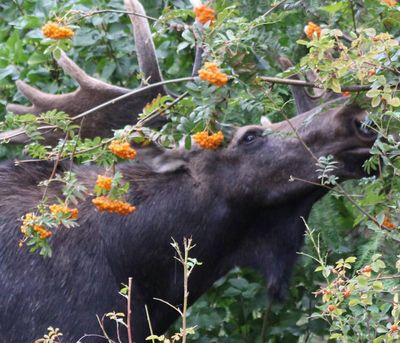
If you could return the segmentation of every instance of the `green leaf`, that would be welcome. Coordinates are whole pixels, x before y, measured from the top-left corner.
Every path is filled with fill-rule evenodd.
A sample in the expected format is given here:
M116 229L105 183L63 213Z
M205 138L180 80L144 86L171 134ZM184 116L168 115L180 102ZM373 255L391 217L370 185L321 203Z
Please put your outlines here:
M355 263L357 259L357 257L352 256L347 258L346 258L345 262L348 263Z
M371 106L374 107L380 106L379 105L381 101L381 98L378 96L377 96L373 98L371 102Z
M336 13L340 11L344 11L349 10L349 5L347 1L338 1L340 2L335 2L331 4L326 6L320 7L320 10L328 12L328 13L332 14Z
M399 107L400 105L400 98L396 97L393 97L389 102L388 100L389 105L393 106L394 107Z
M352 307L357 305L361 302L360 301L359 299L351 299L349 302L349 306Z
M331 78L328 83L328 87L332 89L335 93L341 93L341 87L339 79L335 78Z
M366 95L367 97L372 98L378 97L382 92L381 90L376 89L372 89L370 90L366 93Z

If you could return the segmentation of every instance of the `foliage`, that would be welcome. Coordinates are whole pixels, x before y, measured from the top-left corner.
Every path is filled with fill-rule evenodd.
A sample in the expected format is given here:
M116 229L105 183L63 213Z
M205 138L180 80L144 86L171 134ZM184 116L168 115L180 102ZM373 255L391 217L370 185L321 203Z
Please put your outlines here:
M190 342L310 342L329 339L344 342L370 341L379 342L393 341L399 338L393 327L399 320L398 246L399 242L400 174L398 133L400 128L400 102L397 89L400 72L400 51L398 40L400 29L400 6L388 6L384 1L372 0L326 1L322 0L284 1L272 11L273 2L216 0L213 5L218 15L214 24L206 28L203 37L208 61L217 62L223 72L231 76L229 86L219 88L198 80L182 85L172 85L174 91L188 91L188 96L173 107L168 106L172 98L162 96L142 111L141 123L116 131L113 138L80 139L79 130L63 112L49 111L36 118L32 115L16 116L6 113L5 104L11 102L26 103L13 84L19 78L47 92L58 93L74 90L76 84L63 75L52 54L63 49L90 74L116 85L132 88L138 86L141 78L134 52L134 46L127 16L112 12L85 16L94 8L123 10L122 0L65 0L19 1L0 3L0 94L1 130L24 127L34 141L23 149L26 154L39 159L74 159L78 162L95 162L109 168L119 160L107 147L112 139L133 140L139 143L153 141L171 147L184 138L186 148L190 148L192 134L206 130L228 134L232 124L258 123L266 113L272 121L282 120L282 111L294 115L294 108L286 86L276 85L272 88L260 80L257 76L279 74L276 57L287 54L298 65L281 75L286 77L295 73L313 70L316 74L315 84L340 94L344 87L355 85L370 86L370 91L352 93L351 97L359 99L366 95L369 118L363 125L374 128L380 134L371 151L372 157L365 165L366 170L380 170L379 176L339 185L335 175L335 162L330 156L320 157L315 168L324 187L337 186L314 208L309 225L317 228L306 240L305 253L317 259L321 273L314 273L313 260L300 257L286 304L268 304L260 276L249 270L235 270L221 280L188 311L188 326L199 326L190 338ZM148 14L161 18L153 24L157 52L166 80L190 75L198 29L193 23L193 15L190 3L180 0L167 1L155 0L146 2ZM40 30L45 21L64 16L76 33L71 41L54 41L43 38ZM63 183L63 204L78 202L86 191L71 172L46 181ZM40 215L34 224L55 227L59 225L74 226L74 222L67 216L55 219L50 213L44 191L43 202L37 206ZM41 124L55 125L65 132L65 138L54 148L42 144L41 135L36 128ZM162 111L171 120L160 132L144 127L146 119ZM321 37L308 40L302 30L309 20L322 25ZM48 255L51 248L32 231L28 231L33 247ZM0 146L0 157L7 158L19 153L21 149ZM114 177L113 193L117 197L122 196L128 189ZM49 328L49 337L57 334L57 329ZM372 272L365 272L366 265L371 265ZM348 297L343 294L347 290L351 293Z

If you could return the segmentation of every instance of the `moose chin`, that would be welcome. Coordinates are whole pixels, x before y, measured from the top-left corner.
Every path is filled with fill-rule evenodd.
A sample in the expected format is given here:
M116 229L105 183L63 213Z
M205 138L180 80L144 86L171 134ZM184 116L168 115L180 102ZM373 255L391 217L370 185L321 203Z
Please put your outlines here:
M159 298L179 307L183 291L182 272L176 268L170 243L172 237L180 243L184 237L193 237L196 247L192 254L204 264L193 272L189 287L189 303L193 302L211 287L214 282L236 266L250 266L265 275L269 296L278 300L284 299L297 253L302 247L305 228L301 217L307 218L313 205L326 191L319 183L315 165L320 157L332 155L338 163L334 173L341 181L365 176L361 165L369 156L369 150L376 138L375 133L360 124L366 116L365 111L345 98L328 98L319 106L302 88L292 88L299 116L279 123L239 127L234 132L227 146L213 151L200 150L184 151L150 147L138 152L138 160L119 164L117 168L131 185L127 200L138 208L134 214L122 217L115 214L96 212L89 197L80 204L79 227L73 230L61 230L51 239L55 254L49 260L15 247L20 233L17 219L32 211L41 198L36 185L49 177L53 170L53 163L41 161L16 165L11 161L0 163L0 342L31 342L50 326L59 327L66 342L75 342L86 333L97 334L100 330L95 316L112 311L124 311L126 305L118 293L120 286L132 277L134 281L132 322L134 342L144 342L149 333L145 310L147 304L154 333L162 334L177 318L175 310L153 299ZM17 114L43 112L54 108L64 111L73 117L104 102L129 92L129 90L104 83L89 76L63 53L57 63L81 86L75 92L61 95L48 95L19 80L18 89L32 102L32 106L9 105L9 110ZM132 113L140 113L144 105L159 94L167 94L167 90L160 86L147 90L139 97L130 97L97 111L82 127L82 137L106 136L132 121ZM162 80L148 23L142 16L132 20L141 71L151 84ZM88 188L95 183L96 176L104 172L100 167L75 165L71 169ZM0 139L10 138L16 144L28 140L23 132L0 133ZM135 0L125 0L127 11L145 15L143 7ZM51 183L47 193L50 202L60 196L60 187ZM70 165L61 162L55 171L60 174L70 170ZM56 141L60 133L50 131L46 137L49 143ZM160 127L166 119L159 118L150 125ZM88 338L87 342L97 342L96 338ZM292 176L296 181L288 182Z

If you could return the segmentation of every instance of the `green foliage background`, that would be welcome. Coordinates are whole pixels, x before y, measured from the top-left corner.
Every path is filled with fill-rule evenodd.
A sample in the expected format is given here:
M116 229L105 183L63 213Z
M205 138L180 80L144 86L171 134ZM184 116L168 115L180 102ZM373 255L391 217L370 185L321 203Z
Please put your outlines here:
M315 311L316 300L312 292L319 288L323 279L314 272L315 264L307 258L300 257L292 281L287 301L283 304L268 304L262 279L254 271L236 269L220 281L190 309L189 324L198 325L195 336L191 338L191 342L309 342L326 341L329 336L329 325L322 320L310 320L309 316ZM279 55L285 55L297 63L308 50L295 42L304 36L303 29L309 20L348 32L354 29L353 17L365 27L375 27L378 32L390 31L396 37L400 31L400 11L390 11L378 0L352 1L324 1L320 0L286 1L283 7L269 16L269 22L241 36L239 34L245 23L256 18L270 9L273 1L242 0L230 1L218 0L213 3L218 13L225 11L227 7L235 5L238 19L222 29L218 37L222 44L227 41L232 42L239 39L235 53L226 57L226 65L240 73L242 81L250 80L256 75L275 75L280 72L276 60ZM46 92L59 93L73 90L77 85L62 72L53 59L46 53L40 28L46 21L73 9L88 11L95 8L124 9L122 0L64 0L15 0L0 3L0 121L6 116L5 105L10 102L27 103L17 91L14 82L20 79ZM116 85L133 88L139 85L138 65L134 52L135 48L128 16L108 13L90 17L80 21L76 36L68 53L89 74ZM309 225L319 231L324 249L330 252L330 258L333 262L343 256L358 256L358 268L366 264L374 253L381 252L389 265L394 265L398 249L398 242L389 239L382 233L367 229L364 224L353 226L360 212L344 198L330 193L314 207ZM169 1L146 0L144 4L148 14L157 18L162 14L171 13L172 20L158 23L154 28L154 37L161 66L165 78L170 79L190 75L194 54L191 44L191 37L175 29L173 24L179 25L184 22L169 9L191 9L190 1L176 0ZM243 93L225 109L226 115L235 124L258 123L262 114L267 114L273 120L281 119L275 105L281 105L292 99L286 86L274 86L274 105L260 93ZM362 187L370 187L367 193L372 198L375 193L372 185L362 186L355 182L348 182L345 186L350 193L358 193ZM0 144L0 158L9 158L19 151ZM294 106L291 102L285 108L290 114L294 114ZM307 241L304 251L311 251Z

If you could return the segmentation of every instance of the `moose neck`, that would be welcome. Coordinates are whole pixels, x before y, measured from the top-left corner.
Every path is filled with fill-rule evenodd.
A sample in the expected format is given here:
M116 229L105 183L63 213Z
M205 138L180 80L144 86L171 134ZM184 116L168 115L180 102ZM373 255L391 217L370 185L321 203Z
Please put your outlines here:
M264 212L260 213L249 228L246 236L241 243L240 252L236 254L235 264L241 266L246 266L254 268L266 278L268 293L274 300L281 300L285 298L289 282L293 268L297 259L297 253L300 251L304 241L305 225L303 219L307 220L313 205L327 192L322 187L305 196L266 208Z

